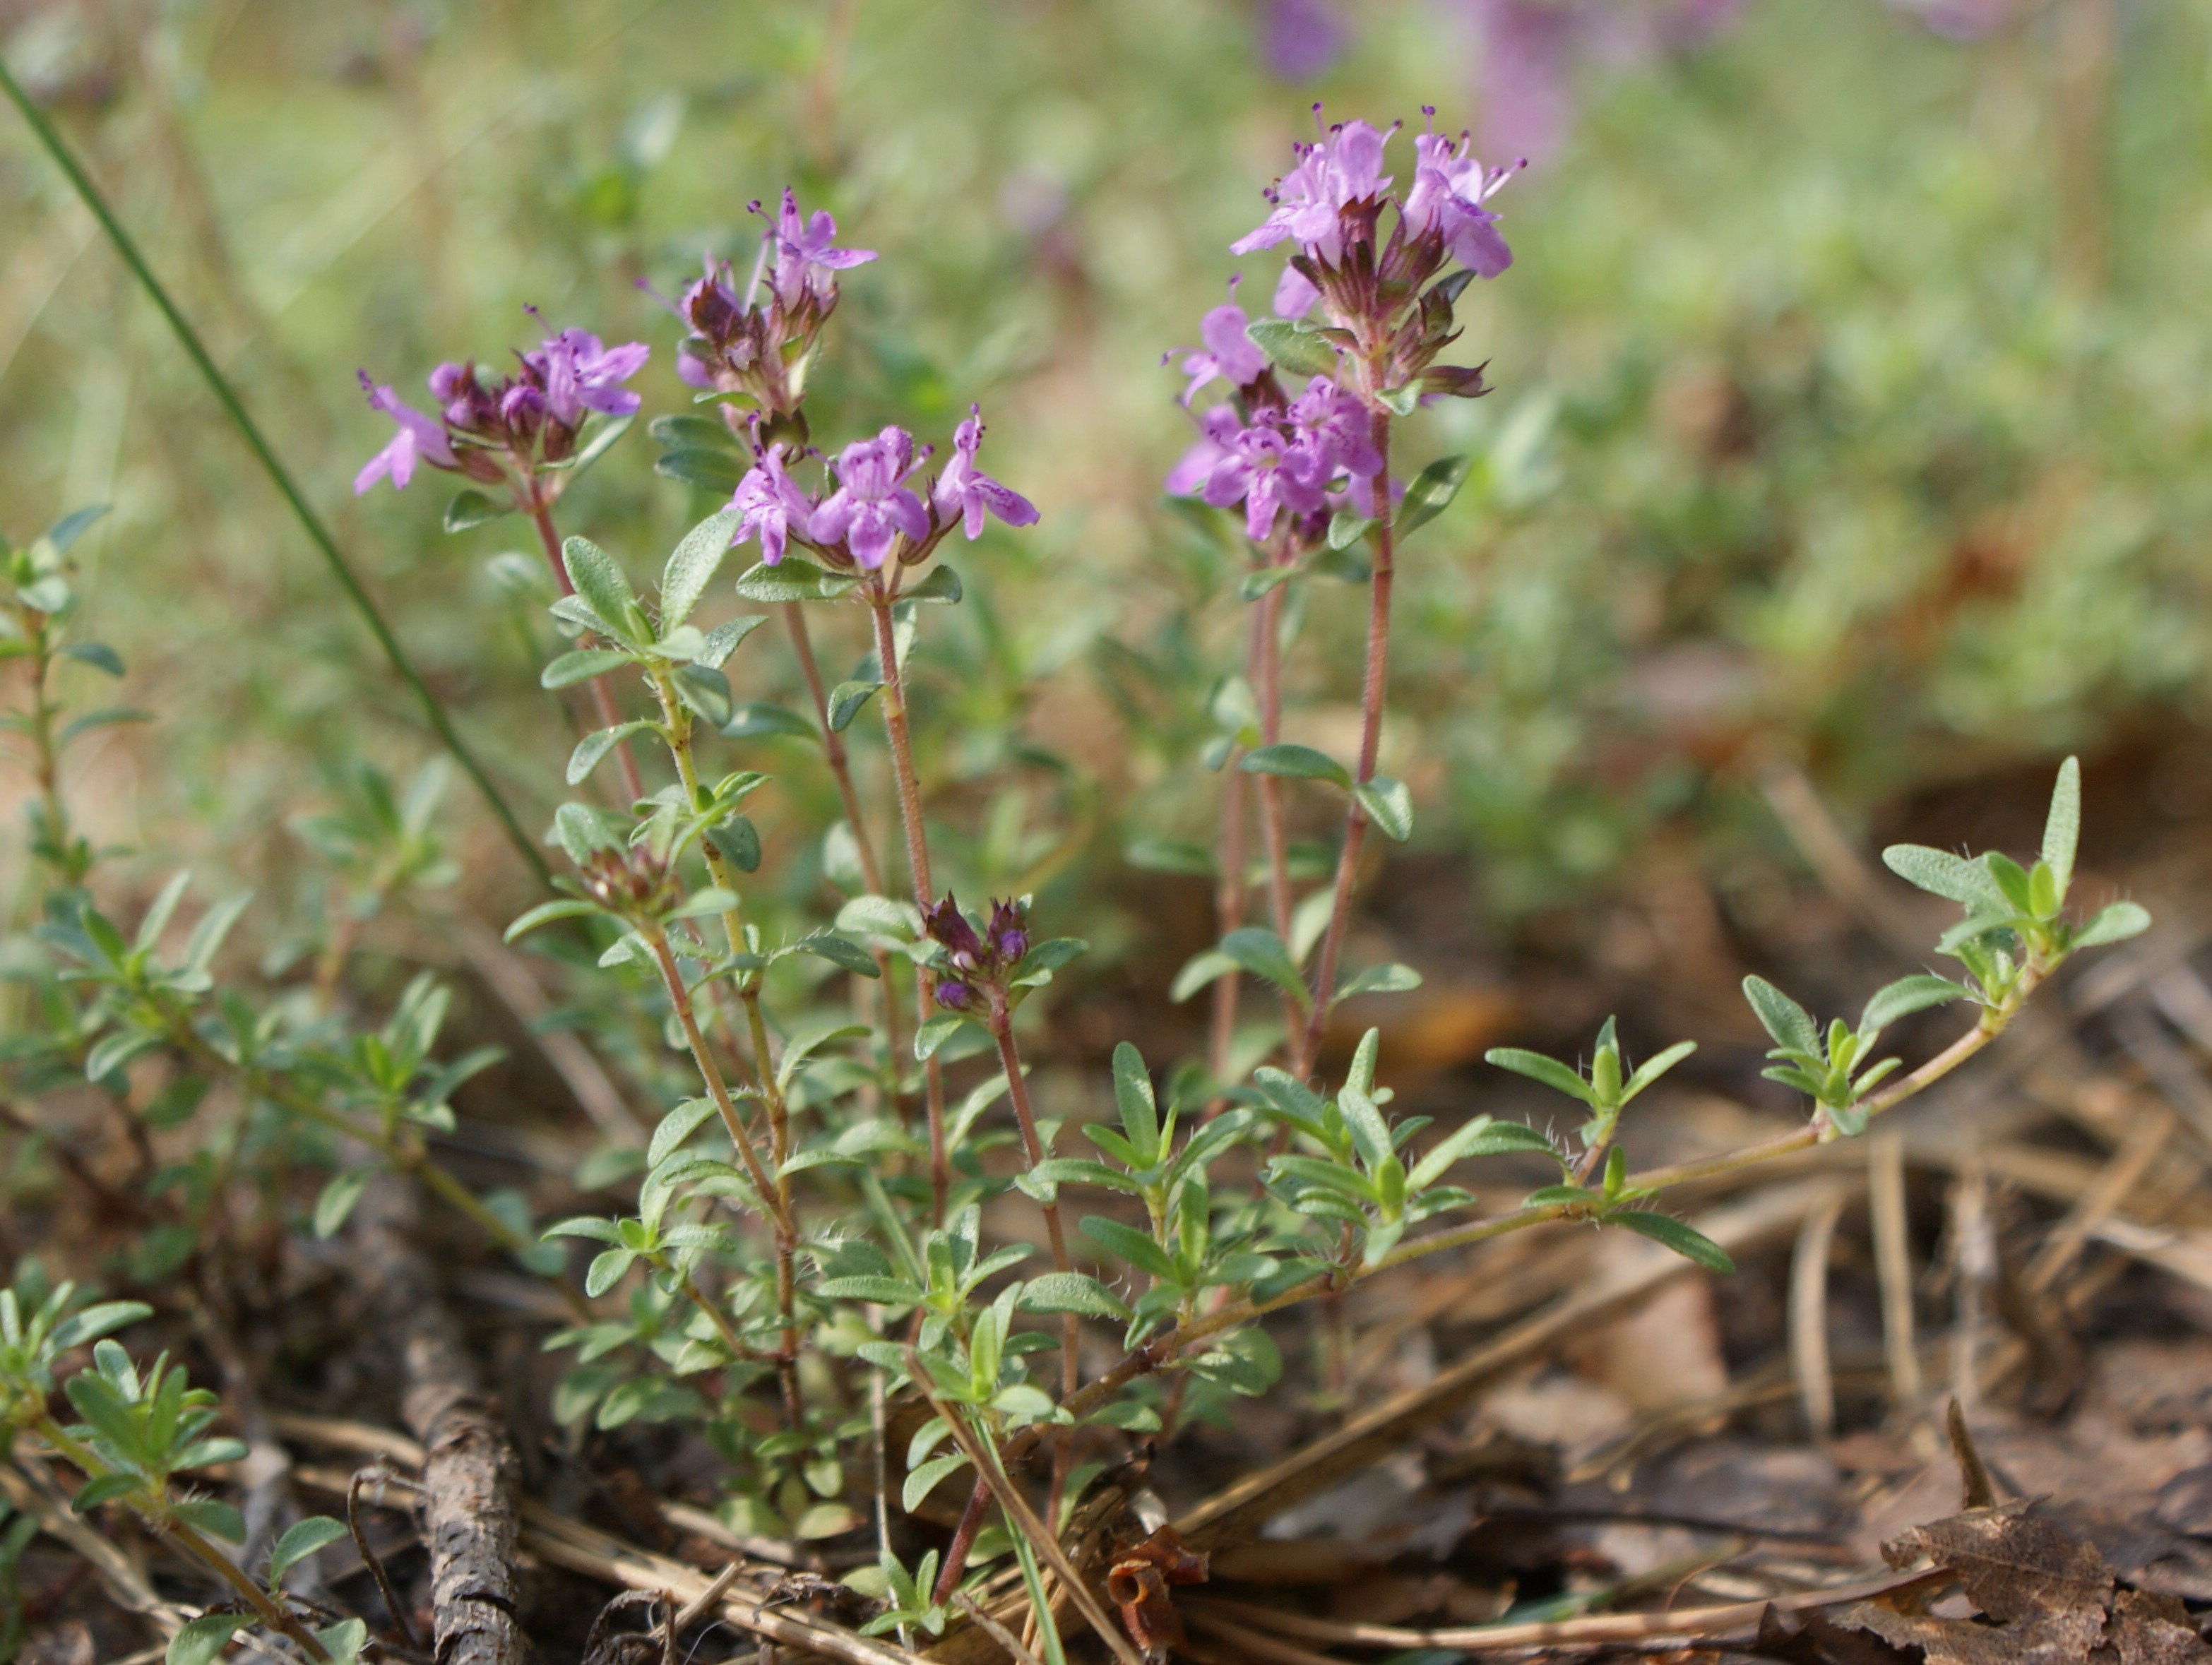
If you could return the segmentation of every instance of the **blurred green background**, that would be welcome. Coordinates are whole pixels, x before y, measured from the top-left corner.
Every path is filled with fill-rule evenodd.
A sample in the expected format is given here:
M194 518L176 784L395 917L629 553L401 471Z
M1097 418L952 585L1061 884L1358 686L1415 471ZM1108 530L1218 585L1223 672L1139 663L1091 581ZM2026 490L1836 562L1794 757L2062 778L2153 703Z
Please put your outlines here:
M816 440L833 446L896 417L941 445L972 398L992 423L985 465L1039 502L1042 526L954 550L971 600L932 616L918 674L955 883L1043 890L1107 949L1158 928L1121 854L1139 835L1212 836L1204 693L1242 654L1237 553L1160 501L1158 482L1189 433L1163 351L1193 341L1316 98L1333 114L1465 125L1534 160L1500 200L1517 264L1462 306L1464 361L1489 360L1494 396L1419 418L1402 454L1474 453L1473 481L1407 562L1385 767L1414 784L1422 871L1449 873L1471 917L1510 922L1608 884L1654 842L1774 841L1759 788L1778 766L1802 771L1850 826L1925 787L2182 732L2201 709L2207 658L2207 281L2212 263L2212 3L2069 0L1887 6L1877 0L807 0L310 4L300 0L0 0L7 58L82 150L533 827L558 800L568 735L534 672L553 641L537 599L502 583L494 557L531 544L518 521L444 534L445 477L354 502L348 482L389 430L358 397L357 366L414 397L439 358L498 359L547 320L653 342L647 414L689 408L672 368L678 327L637 283L672 294L708 248L750 258L748 203L791 182L881 259L851 275L814 402ZM405 773L433 748L355 617L64 185L11 117L0 131L0 522L19 541L81 502L115 506L82 545L93 626L131 661L128 697L156 718L83 750L79 798L103 835L312 903L318 882L290 823L362 757ZM641 426L573 493L561 516L647 572L708 501L655 475ZM1322 581L1301 626L1290 733L1342 751L1354 718L1359 608ZM801 744L729 744L781 784L763 823L788 903L820 902L818 833L835 802ZM485 915L528 899L521 869L459 789L457 844ZM793 696L782 644L767 631L732 666L739 699ZM833 679L863 647L842 618L817 625ZM1263 304L1277 266L1261 258L1244 298Z

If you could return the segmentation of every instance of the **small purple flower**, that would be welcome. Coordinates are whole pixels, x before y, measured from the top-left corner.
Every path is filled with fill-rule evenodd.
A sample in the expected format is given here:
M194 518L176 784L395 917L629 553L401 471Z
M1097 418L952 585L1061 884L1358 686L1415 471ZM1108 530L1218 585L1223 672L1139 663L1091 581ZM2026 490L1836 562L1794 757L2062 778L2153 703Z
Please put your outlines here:
M1356 479L1368 479L1381 473L1385 461L1372 438L1370 415L1358 399L1327 377L1315 376L1305 391L1291 402L1285 414L1293 432L1304 438L1322 461L1324 476L1340 469Z
M779 218L771 234L775 247L774 289L786 309L795 309L806 295L825 304L834 295L833 273L875 260L874 251L833 247L836 229L835 221L826 210L817 210L811 216L802 216L791 188L785 188Z
M1316 446L1309 441L1291 438L1273 423L1263 422L1247 427L1237 425L1232 412L1227 423L1207 422L1207 434L1223 453L1199 489L1203 501L1224 509L1241 501L1244 504L1247 536L1255 543L1266 540L1280 508L1304 514L1322 507L1331 469Z
M1267 193L1273 208L1263 224L1231 246L1231 252L1241 255L1294 239L1312 256L1333 263L1341 252L1341 210L1349 204L1373 199L1390 185L1390 177L1382 173L1386 136L1363 120L1356 120L1332 128L1317 143L1297 147L1297 162Z
M957 426L953 440L954 453L936 482L932 495L934 507L941 517L962 516L966 538L973 542L982 531L987 512L1010 526L1024 526L1036 523L1039 513L1029 500L980 471L974 461L984 431L976 406L971 404L969 416Z
M943 1009L956 1012L963 1011L973 1003L974 993L969 986L957 980L939 982L934 988L934 1000Z
M1229 455L1227 442L1242 427L1233 410L1224 405L1212 408L1199 419L1200 436L1165 476L1162 487L1170 496L1197 495L1214 471Z
M1203 347L1184 358L1181 369L1190 380L1180 401L1188 409L1198 391L1217 377L1224 377L1238 388L1256 381L1267 368L1267 359L1247 335L1248 314L1232 301L1206 312L1201 321L1200 333ZM1230 280L1232 295L1239 279Z
M620 386L643 368L649 356L649 346L637 342L607 349L598 336L574 327L544 341L538 353L525 355L525 362L538 370L544 381L544 404L554 419L572 430L580 425L587 410L618 416L630 415L641 406L640 395Z
M807 528L815 505L788 476L785 463L785 447L779 442L771 445L740 482L728 506L744 514L732 538L732 545L758 538L764 564L777 564L785 552L790 527Z
M982 968L988 955L985 945L949 891L942 900L923 912L925 933L945 950L951 964L963 972L974 973Z
M353 482L356 495L365 494L378 479L388 477L395 489L403 489L410 482L418 459L445 470L459 466L442 423L413 409L398 398L390 386L373 383L365 369L359 372L360 381L372 407L392 417L398 429L392 440L362 468Z
M1463 134L1456 149L1446 137L1431 132L1414 137L1417 161L1414 182L1403 206L1406 221L1415 232L1437 234L1453 257L1484 279L1494 277L1511 265L1512 253L1496 228L1498 216L1483 205L1516 170L1486 167L1472 154L1472 139Z
M836 465L836 489L811 514L809 536L818 544L846 542L854 559L866 570L879 569L900 532L918 544L929 535L930 519L920 498L902 483L915 465L913 441L902 429L889 425L873 440L856 441L845 447Z

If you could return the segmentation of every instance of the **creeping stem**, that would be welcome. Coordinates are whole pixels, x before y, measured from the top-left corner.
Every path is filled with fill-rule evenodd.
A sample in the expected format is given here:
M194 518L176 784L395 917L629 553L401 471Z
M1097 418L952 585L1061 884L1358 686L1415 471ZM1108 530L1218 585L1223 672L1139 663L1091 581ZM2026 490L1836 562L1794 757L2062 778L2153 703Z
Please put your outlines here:
M935 896L931 873L891 609L895 597L879 573L870 575L866 595L872 618L883 684L878 697L890 748L915 905L926 912L933 903ZM933 1221L943 1224L950 1187L950 1166L945 1132L945 1101L941 1067L933 1055L924 1062ZM916 968L918 1023L927 1023L934 1007L935 975L928 967Z
M1383 464L1372 486L1376 518L1362 692L1362 732L1356 780L1364 786L1374 778L1383 716L1394 560L1395 520L1389 462L1390 416L1378 410L1370 416L1371 441ZM1348 810L1345 834L1336 872L1332 910L1315 970L1310 1014L1293 1059L1292 1073L1303 1076L1310 1073L1330 1007L1339 957L1348 921L1359 859L1368 823L1365 811L1355 799Z

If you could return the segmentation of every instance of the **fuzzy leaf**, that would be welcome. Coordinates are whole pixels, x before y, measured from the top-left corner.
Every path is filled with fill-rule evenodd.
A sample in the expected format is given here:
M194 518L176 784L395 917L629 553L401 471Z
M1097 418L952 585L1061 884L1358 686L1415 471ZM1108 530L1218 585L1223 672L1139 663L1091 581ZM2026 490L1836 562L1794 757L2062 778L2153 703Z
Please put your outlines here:
M1587 1104L1595 1104L1595 1094L1589 1083L1570 1066L1542 1054L1520 1048L1496 1047L1485 1052L1486 1061L1527 1077Z
M272 1586L279 1583L284 1571L325 1547L349 1535L345 1524L330 1516L314 1516L297 1522L282 1534L270 1551L269 1581Z
M1804 1008L1774 985L1754 975L1745 977L1742 987L1746 998L1764 1026L1778 1047L1819 1054L1822 1048L1817 1026Z
M450 500L444 511L442 525L447 533L459 533L498 519L514 511L514 503L501 501L474 489L463 489Z
M1420 471L1407 488L1401 507L1395 530L1400 538L1409 534L1438 516L1454 499L1468 472L1471 462L1466 456L1452 455L1435 459Z
M1883 850L1883 861L1893 872L1917 887L1966 907L1970 912L2002 915L2011 913L2009 902L1984 863L1923 845L1893 845Z
M562 547L562 564L575 591L604 623L618 629L634 600L634 594L617 562L598 545L580 536L566 538Z
M559 690L611 671L636 662L629 653L614 649L597 648L570 651L552 660L541 672L540 687L548 690Z
M2148 928L2152 917L2142 906L2130 900L2108 904L2087 922L2074 939L2071 946L2077 948L2099 946L2129 939Z
M1239 766L1243 772L1322 780L1347 789L1352 785L1352 775L1344 767L1316 749L1294 743L1281 743L1256 748L1241 760Z
M343 1226L358 1200L371 1174L365 1168L334 1175L319 1193L313 1210L312 1228L318 1240L328 1240Z
M1067 1313L1127 1323L1132 1316L1131 1310L1096 1278L1076 1273L1043 1274L1024 1284L1019 1304L1024 1310L1035 1313Z
M1352 793L1370 823L1395 842L1403 843L1411 838L1414 822L1410 791L1402 781L1379 775L1366 782L1352 786Z
M1720 1246L1681 1220L1668 1215L1644 1210L1615 1210L1603 1216L1606 1223L1622 1225L1650 1239L1699 1266L1721 1275L1732 1275L1735 1269L1733 1261Z
M879 680L855 679L839 684L830 693L827 704L829 726L833 732L843 732L884 684Z
M2080 768L2078 759L2070 756L2063 761L2058 772L2041 842L2040 855L2055 877L2061 900L2070 884L2079 836L2081 812Z
M1868 1036L1885 1029L1902 1017L1953 1000L1967 998L1969 990L1948 979L1930 974L1921 974L1898 980L1878 991L1867 1003L1858 1028L1861 1034Z
M1334 376L1339 364L1336 349L1317 328L1292 320L1267 318L1252 321L1246 327L1246 335L1275 366L1299 377Z
M581 783L615 747L632 734L653 729L654 726L645 720L634 720L588 733L575 745L567 766L566 779L571 786Z
M665 565L660 584L661 629L665 633L685 621L720 568L742 513L736 509L725 509L699 523L679 543Z
M1297 967L1286 947L1273 931L1261 927L1243 927L1223 939L1218 950L1243 969L1266 979L1291 996L1302 1006L1310 1006L1310 999Z

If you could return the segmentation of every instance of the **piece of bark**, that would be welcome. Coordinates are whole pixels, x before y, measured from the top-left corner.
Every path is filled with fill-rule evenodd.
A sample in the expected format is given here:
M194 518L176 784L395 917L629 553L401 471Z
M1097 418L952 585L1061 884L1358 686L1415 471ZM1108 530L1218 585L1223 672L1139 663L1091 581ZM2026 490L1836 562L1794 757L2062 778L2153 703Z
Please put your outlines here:
M517 1458L495 1399L485 1393L477 1370L445 1304L431 1261L412 1241L417 1212L410 1192L395 1181L374 1181L355 1212L362 1269L380 1328L398 1349L404 1367L401 1417L426 1453L421 1476L421 1525L430 1562L433 1598L433 1656L438 1665L526 1665L530 1651L517 1620Z

